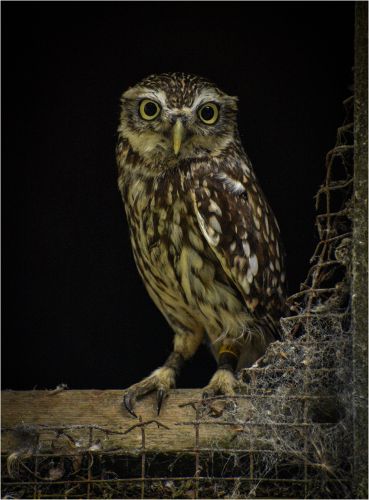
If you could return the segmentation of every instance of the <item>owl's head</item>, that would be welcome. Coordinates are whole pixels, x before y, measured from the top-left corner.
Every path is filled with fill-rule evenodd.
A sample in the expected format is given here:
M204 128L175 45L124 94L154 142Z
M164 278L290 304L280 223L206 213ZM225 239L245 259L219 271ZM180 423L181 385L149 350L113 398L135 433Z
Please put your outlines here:
M172 74L150 75L135 86L128 89L122 96L122 110L120 120L119 131L123 137L127 139L132 149L142 157L152 162L164 162L169 165L180 160L213 156L218 155L234 138L237 133L237 98L227 95L209 81L199 77L182 73L170 73Z

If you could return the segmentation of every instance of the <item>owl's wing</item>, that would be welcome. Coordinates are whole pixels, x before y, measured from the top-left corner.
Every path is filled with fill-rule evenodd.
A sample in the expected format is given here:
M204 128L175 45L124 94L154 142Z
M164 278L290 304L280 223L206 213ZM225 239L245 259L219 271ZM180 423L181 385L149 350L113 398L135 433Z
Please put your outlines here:
M214 173L199 179L192 191L192 195L195 214L202 233L219 261L224 271L240 292L250 313L257 318L264 318L268 316L271 321L280 317L284 306L285 286L285 276L282 250L277 222L251 170L244 163L239 169L226 173Z

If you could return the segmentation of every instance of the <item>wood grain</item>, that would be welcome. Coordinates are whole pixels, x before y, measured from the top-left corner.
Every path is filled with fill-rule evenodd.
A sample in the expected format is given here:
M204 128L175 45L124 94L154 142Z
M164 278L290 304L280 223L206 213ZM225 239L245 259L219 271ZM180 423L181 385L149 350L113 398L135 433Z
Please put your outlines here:
M198 447L205 448L212 447L237 448L234 438L240 430L238 415L246 416L250 405L246 399L238 399L231 412L224 408L227 403L232 405L232 401L214 400L206 409L201 403L201 390L181 389L172 391L164 403L160 416L155 415L155 395L150 395L137 402L135 409L139 419L131 417L122 406L122 390L66 390L53 395L50 391L2 391L2 452L8 454L28 445L23 433L13 432L15 428L32 426L31 433L37 435L39 453L60 453L71 454L90 449L105 451L117 450L131 454L140 453L143 445L142 436L144 423L145 449L149 452L171 452L193 450ZM59 428L64 431L58 433Z

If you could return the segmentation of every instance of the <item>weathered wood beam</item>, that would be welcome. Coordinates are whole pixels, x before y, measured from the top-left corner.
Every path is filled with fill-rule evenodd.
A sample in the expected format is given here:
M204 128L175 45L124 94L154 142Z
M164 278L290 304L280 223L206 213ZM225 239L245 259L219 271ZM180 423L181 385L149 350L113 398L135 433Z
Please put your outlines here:
M41 450L59 450L59 454L72 454L94 447L102 451L115 450L132 454L142 452L142 422L145 429L145 451L170 452L191 450L212 446L227 448L234 444L231 440L240 424L231 419L226 424L218 425L226 420L225 401L215 401L211 404L206 416L201 418L201 432L196 431L196 421L201 403L201 390L171 390L169 397L165 401L159 417L155 413L155 395L150 395L137 402L135 410L139 418L132 418L122 406L122 390L66 390L53 395L51 391L2 391L2 432L2 452L8 454L27 446L27 440L34 443L35 438L43 443ZM250 402L243 399L237 401L238 410L246 417ZM13 430L21 425L26 431L18 433ZM27 427L31 425L29 440L27 437ZM32 428L36 429L36 437L32 437ZM65 429L58 438L58 429Z

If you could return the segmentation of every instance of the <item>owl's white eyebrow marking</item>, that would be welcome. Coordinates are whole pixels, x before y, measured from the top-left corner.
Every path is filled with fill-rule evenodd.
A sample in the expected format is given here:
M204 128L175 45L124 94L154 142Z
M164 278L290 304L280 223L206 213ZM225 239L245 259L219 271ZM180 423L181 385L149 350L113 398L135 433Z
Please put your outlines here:
M155 91L151 90L148 92L143 93L145 94L139 95L140 99L151 99L155 101L158 101L161 105L163 108L166 104L166 95L164 92L160 91Z
M191 107L192 110L196 108L202 104L211 101L215 101L216 103L219 99L219 95L211 89L204 89L200 94L196 96Z
M166 96L165 92L158 90L158 91L145 87L137 87L129 89L123 94L123 98L130 99L151 99L159 102L163 107L166 103Z

